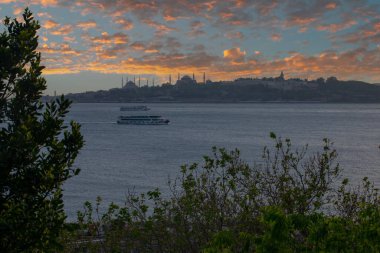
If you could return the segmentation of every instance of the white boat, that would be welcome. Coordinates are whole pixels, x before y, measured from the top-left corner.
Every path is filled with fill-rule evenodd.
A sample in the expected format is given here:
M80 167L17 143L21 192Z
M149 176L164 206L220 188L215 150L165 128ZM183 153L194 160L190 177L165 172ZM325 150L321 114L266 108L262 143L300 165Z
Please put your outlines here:
M138 106L122 106L120 107L120 111L147 111L151 109L146 106L142 105Z
M167 125L170 121L167 119L165 119L160 116L119 116L117 122L119 124L138 125Z

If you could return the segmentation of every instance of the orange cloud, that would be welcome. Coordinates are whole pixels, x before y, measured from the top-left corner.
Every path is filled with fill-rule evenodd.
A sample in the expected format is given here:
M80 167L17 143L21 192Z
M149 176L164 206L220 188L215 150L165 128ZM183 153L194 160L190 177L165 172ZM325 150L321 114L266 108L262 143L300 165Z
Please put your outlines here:
M177 17L171 16L170 14L166 14L162 17L166 20L164 21L174 21L178 19Z
M334 24L318 25L316 28L317 30L322 31L328 31L334 33L342 30L347 29L357 24L358 23L354 20L349 20L349 21L342 23Z
M53 18L52 15L46 12L38 12L37 15L39 17L43 17L52 19Z
M145 44L141 42L135 42L133 43L129 46L135 50L144 50L145 48Z
M287 21L286 25L289 26L305 26L310 24L311 23L315 22L317 19L318 18L309 17L295 16L293 17Z
M56 35L67 35L73 32L73 26L68 24L69 25L64 25L55 30L51 31L51 34Z
M241 49L239 48L232 48L230 49L224 50L223 53L224 58L231 59L238 59L243 57L247 54L246 53L245 51L241 51Z
M48 75L67 74L71 74L80 73L81 71L77 69L77 70L71 68L65 67L55 67L57 68L52 67L50 68L46 68L43 70L43 74Z
M107 32L103 32L101 36L91 38L91 40L93 43L106 44L125 44L129 42L128 36L122 33L117 33L113 35L109 35Z
M23 14L24 8L20 7L16 7L13 12L14 16L15 14L16 16L21 14L22 12Z
M271 40L277 42L282 40L282 38L281 34L279 34L275 33L277 34L272 34L271 36Z
M44 28L49 30L50 29L57 27L59 24L56 22L52 20L47 20L47 22L46 20L42 26L44 27Z
M48 6L56 6L58 4L58 0L35 0L31 2L34 4L41 5L45 7Z
M150 54L143 58L129 58L125 60L118 59L118 50L123 50L122 44L120 47L116 47L104 54L96 61L87 60L80 63L82 64L72 64L67 68L57 65L60 61L57 58L57 63L52 62L53 73L57 73L60 68L64 71L73 71L75 66L75 71L94 71L104 73L123 73L154 74L160 76L178 72L182 73L203 72L207 72L209 77L213 77L217 80L227 80L241 76L251 75L270 76L277 76L283 69L287 76L314 79L320 77L335 76L346 79L380 80L380 50L369 50L362 48L341 53L333 51L326 51L322 53L310 56L299 53L293 53L286 57L272 60L248 58L244 61L224 61L223 58L215 57L203 53L191 54ZM239 48L233 48L224 51L224 58L231 59L242 57L246 57L246 53Z
M63 40L66 42L70 42L71 43L76 42L76 38L75 37L65 36L64 35Z
M143 51L146 53L156 53L160 52L156 49L147 49Z
M66 55L79 56L81 55L80 51L75 50L71 48L69 44L65 43L57 45L56 43L51 43L50 46L47 44L43 44L41 48L39 48L40 52L47 55L52 54Z
M337 3L333 2L329 3L328 2L325 6L325 8L331 10L336 8L337 7Z
M161 24L155 21L148 19L147 19L143 21L145 22L144 23L150 26L155 28L156 30L157 35L163 35L176 30L178 29L174 28L173 28L163 24Z
M96 28L97 27L97 23L93 20L88 20L90 21L80 22L76 24L77 27L82 29L86 31L90 29Z
M361 43L367 44L370 43L380 43L380 22L379 20L375 20L373 21L368 23L361 26L355 31L346 34L338 37L337 36L333 37L335 40L339 41L343 41L347 43L354 43L352 44Z
M115 20L115 23L119 25L120 25L121 28L125 30L129 30L133 29L134 26L132 21L128 19L124 18L119 18Z

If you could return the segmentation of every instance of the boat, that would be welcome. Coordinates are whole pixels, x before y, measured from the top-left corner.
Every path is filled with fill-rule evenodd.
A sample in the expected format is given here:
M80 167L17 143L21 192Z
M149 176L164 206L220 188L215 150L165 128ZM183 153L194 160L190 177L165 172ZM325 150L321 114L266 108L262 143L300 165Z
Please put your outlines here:
M119 124L138 125L167 125L170 121L167 119L163 118L160 116L119 116L117 122Z
M151 109L149 108L148 107L143 105L142 105L138 105L140 106L122 106L120 107L120 111L147 111Z

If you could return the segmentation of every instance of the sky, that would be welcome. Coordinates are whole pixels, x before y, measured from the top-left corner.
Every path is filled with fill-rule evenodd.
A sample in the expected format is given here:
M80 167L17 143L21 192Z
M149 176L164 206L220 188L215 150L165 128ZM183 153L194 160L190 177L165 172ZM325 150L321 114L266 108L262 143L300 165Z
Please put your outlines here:
M44 74L48 82L47 94L105 90L121 86L121 79L130 79L141 77L141 84L167 82L171 73L173 81L180 75L194 75L201 82L205 71L206 78L214 81L235 79L239 77L263 77L278 76L283 70L286 78L298 77L311 79L334 76L342 80L360 80L373 83L380 83L380 0L86 0L0 0L0 12L2 19L6 16L20 18L25 7L29 7L41 25L39 32L39 50L42 54L43 63L46 67Z

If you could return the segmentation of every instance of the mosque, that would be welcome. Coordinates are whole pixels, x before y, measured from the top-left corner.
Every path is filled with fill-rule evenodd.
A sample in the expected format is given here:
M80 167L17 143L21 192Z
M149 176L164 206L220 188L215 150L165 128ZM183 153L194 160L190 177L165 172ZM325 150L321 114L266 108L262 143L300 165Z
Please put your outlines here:
M197 80L196 82L195 78L193 73L193 78L189 77L191 76L185 75L181 78L179 80L179 77L175 85L180 86L188 86L195 85L197 84Z

